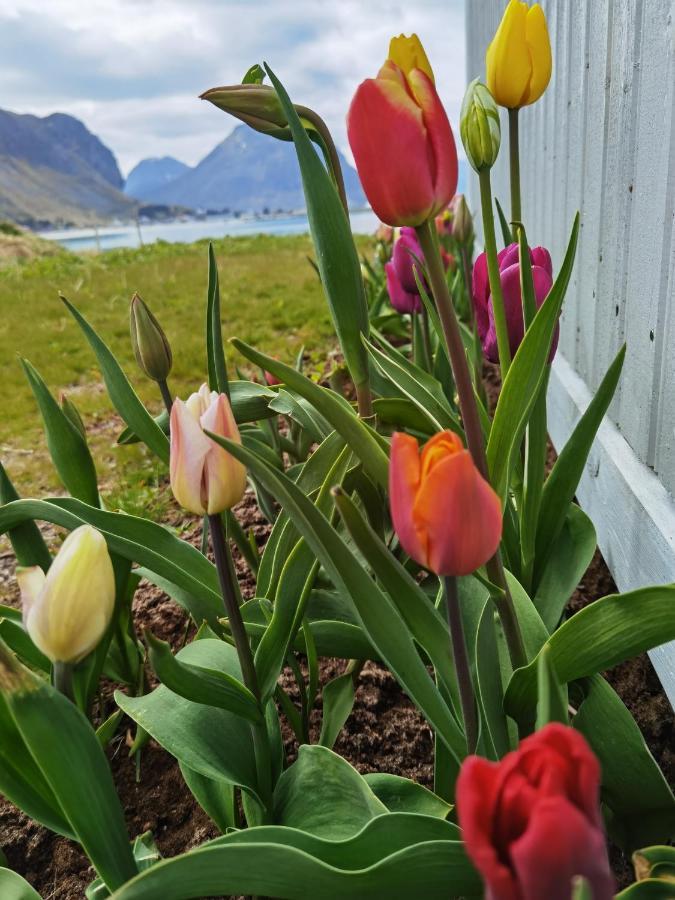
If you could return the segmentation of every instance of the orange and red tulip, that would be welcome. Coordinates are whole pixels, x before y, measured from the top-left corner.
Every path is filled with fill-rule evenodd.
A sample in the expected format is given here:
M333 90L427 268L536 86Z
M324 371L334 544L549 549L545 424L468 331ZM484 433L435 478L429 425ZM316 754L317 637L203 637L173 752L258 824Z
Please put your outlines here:
M393 433L389 474L390 505L392 521L400 542L406 553L421 565L439 575L466 575L474 571L490 559L498 548L502 532L502 515L500 499L490 485L477 470L469 451L465 449L460 438L451 431L442 431L433 436L420 452L415 438L403 433Z
M375 78L365 80L358 88L351 104L347 119L348 137L362 185L373 210L383 222L393 226L418 226L436 215L448 205L456 190L458 166L455 142L449 122L436 90L432 71L422 45L416 35L406 38L402 35L391 40L388 58Z
M203 429L241 444L239 432L227 396L210 391L205 383L197 393L193 393L186 402L176 398L172 407L170 427L170 480L173 493L179 504L192 513L213 515L233 507L243 496L246 483L246 469L242 464L205 434Z

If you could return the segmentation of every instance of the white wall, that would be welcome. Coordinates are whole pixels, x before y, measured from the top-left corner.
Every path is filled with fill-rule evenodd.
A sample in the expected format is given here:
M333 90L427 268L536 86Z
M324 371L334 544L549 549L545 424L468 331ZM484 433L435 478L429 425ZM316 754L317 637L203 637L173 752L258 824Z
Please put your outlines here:
M550 433L557 448L563 444L622 343L627 341L627 355L619 388L580 485L578 497L597 525L600 548L622 592L649 583L675 582L675 192L675 0L542 0L550 31L554 65L551 84L541 100L520 112L523 215L530 243L547 245L559 267L575 211L581 211L580 241L574 273L562 313L561 338L550 391ZM507 0L466 0L467 38L467 80L484 75L484 54ZM675 705L675 643L652 652L653 663ZM508 215L508 129L503 115L502 152L493 173L493 187ZM471 208L479 208L476 178L471 180Z

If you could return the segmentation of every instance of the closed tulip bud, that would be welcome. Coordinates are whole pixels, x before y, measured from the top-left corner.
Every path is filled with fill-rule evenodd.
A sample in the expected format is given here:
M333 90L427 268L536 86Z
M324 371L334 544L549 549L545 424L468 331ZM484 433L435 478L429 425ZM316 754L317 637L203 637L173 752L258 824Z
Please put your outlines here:
M545 15L538 2L528 9L528 3L510 0L496 33L486 52L486 80L493 97L499 105L510 108L518 108L535 102L544 92L550 80L552 68L551 50Z
M61 393L60 398L59 398L62 411L86 441L86 430L84 424L79 412L75 406L65 393Z
M292 139L289 127L275 90L271 86L260 84L239 84L213 88L201 95L201 99L207 100L220 109L232 115L258 132L288 141Z
M374 211L383 222L393 226L402 225L419 226L445 208L455 192L457 181L457 154L453 135L447 116L436 91L433 74L424 50L417 36L406 37L402 35L391 40L389 56L375 78L365 80L358 88L350 106L347 121L348 138L365 193Z
M130 310L130 332L134 353L138 364L142 371L150 378L158 382L165 382L172 368L172 352L167 338L157 320L139 295L135 293L131 301Z
M39 566L16 570L21 593L24 625L33 642L53 663L77 663L90 653L97 645L107 629L113 615L115 598L115 582L112 564L103 535L89 525L83 525L72 532L65 540L46 575Z
M571 900L573 880L579 875L587 880L593 900L612 900L615 886L609 863L600 807L600 765L584 738L576 729L552 722L522 741L519 748L495 763L474 755L464 760L457 783L456 796L458 819L466 852L482 876L488 896L494 900Z
M460 117L460 133L467 157L472 167L478 172L494 165L500 149L501 133L498 108L490 92L477 78L476 79L469 84L464 97Z
M464 195L462 194L456 194L450 205L451 215L451 234L459 244L463 244L470 240L473 234L473 220Z
M406 553L421 565L439 575L466 575L476 570L491 558L499 546L502 530L502 512L499 497L478 471L468 450L464 448L460 438L451 431L443 431L434 435L425 445L420 455L417 440L403 433L393 433L389 473L389 490L392 521L400 542Z
M178 503L192 513L203 515L215 515L233 507L243 496L246 484L246 469L242 464L205 434L203 429L241 444L239 432L227 396L213 392L204 383L198 393L194 393L184 402L177 398L172 407L170 423L170 480L173 493Z

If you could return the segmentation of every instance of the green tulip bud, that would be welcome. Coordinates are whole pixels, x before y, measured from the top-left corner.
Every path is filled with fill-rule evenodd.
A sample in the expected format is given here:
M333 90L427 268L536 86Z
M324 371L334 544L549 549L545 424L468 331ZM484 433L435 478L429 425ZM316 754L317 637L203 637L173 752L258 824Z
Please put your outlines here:
M452 235L458 243L463 244L470 240L473 233L473 223L472 216L463 194L456 194L450 204L451 216L451 222L450 229Z
M465 94L460 115L460 132L465 151L470 164L477 172L493 166L499 153L501 137L499 114L497 106L487 87L475 78L469 85Z
M138 364L142 371L150 378L158 382L165 382L172 368L172 353L168 340L157 320L139 295L135 293L131 301L130 312L130 333L135 356Z
M213 88L202 94L200 98L210 102L220 109L232 115L259 132L287 141L292 140L289 127L275 91L271 86L253 83L247 83Z

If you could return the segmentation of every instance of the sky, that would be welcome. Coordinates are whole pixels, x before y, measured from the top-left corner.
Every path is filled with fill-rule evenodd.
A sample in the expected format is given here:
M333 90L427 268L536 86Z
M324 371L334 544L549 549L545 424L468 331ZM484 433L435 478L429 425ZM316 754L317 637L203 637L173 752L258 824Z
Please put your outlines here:
M233 129L238 122L196 97L210 87L239 82L251 64L266 60L285 85L294 101L315 108L328 124L339 147L349 155L344 118L356 87L364 78L374 76L385 57L392 34L418 32L433 66L439 91L456 131L465 82L464 0L359 0L89 0L3 0L0 10L0 83L3 108L42 116L57 111L77 116L114 151L124 176L142 158L171 155L193 166Z

